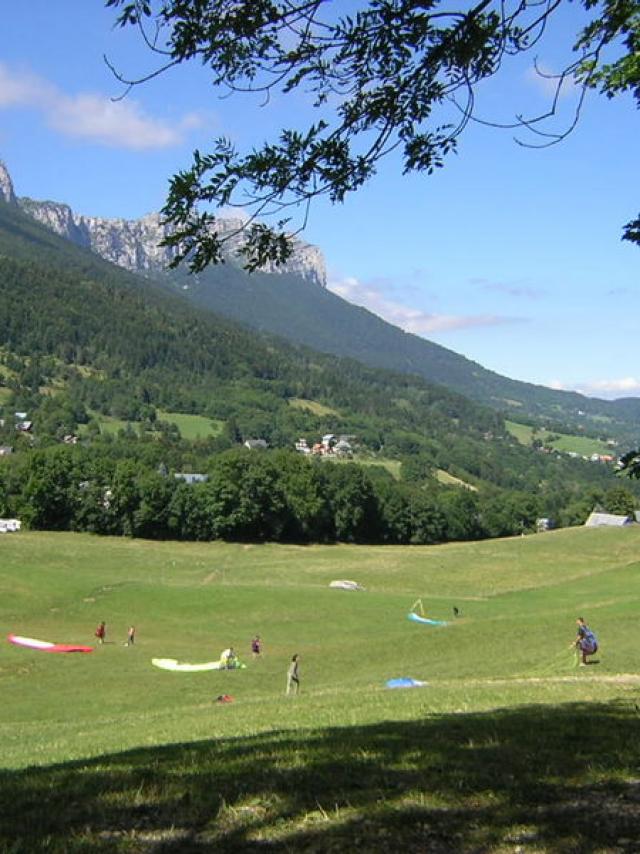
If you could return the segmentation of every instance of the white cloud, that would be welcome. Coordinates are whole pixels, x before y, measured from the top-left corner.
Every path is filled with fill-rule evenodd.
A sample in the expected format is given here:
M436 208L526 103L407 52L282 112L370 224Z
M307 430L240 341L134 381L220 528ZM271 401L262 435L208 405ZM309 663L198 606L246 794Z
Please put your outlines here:
M612 399L619 397L640 396L640 378L632 377L626 377L617 379L593 380L572 384L555 379L548 384L550 388L558 390L573 390L588 396Z
M516 319L501 317L494 315L458 315L432 314L389 299L377 288L370 284L363 283L352 276L339 280L329 280L328 289L350 302L364 307L407 332L418 334L433 334L474 327L493 326L507 323L520 322Z
M47 117L50 125L55 129L66 135L92 139L105 145L140 150L169 147L180 142L182 137L179 128L171 127L146 115L135 101L122 101L114 102L102 96L92 95L79 95L74 97L58 96L54 109L49 109Z
M41 113L50 127L67 136L89 139L106 146L136 150L145 150L170 147L181 143L186 132L202 125L203 119L196 113L188 113L174 125L154 118L146 113L139 103L132 99L114 102L104 95L86 92L75 95L68 95L46 80L29 73L13 71L0 62L0 108L23 107L33 109Z
M5 65L0 62L0 108L10 107L16 105L31 105L38 101L43 87L43 82L34 76L27 73L11 73Z
M563 77L543 63L538 63L536 67L531 66L527 69L526 76L527 80L539 90L544 95L552 99L556 97L563 99L575 94L579 88L571 74Z

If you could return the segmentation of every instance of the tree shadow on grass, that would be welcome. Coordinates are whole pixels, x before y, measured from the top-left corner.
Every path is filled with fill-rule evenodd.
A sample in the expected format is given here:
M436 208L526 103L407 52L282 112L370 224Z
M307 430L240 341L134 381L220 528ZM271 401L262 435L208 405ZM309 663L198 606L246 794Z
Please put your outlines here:
M443 852L536 851L569 852L638 851L640 836L640 716L629 702L611 704L535 706L472 714L432 715L413 722L386 722L370 726L274 732L248 737L140 749L92 760L0 773L0 850L14 853L39 851L232 852L261 850L288 851Z

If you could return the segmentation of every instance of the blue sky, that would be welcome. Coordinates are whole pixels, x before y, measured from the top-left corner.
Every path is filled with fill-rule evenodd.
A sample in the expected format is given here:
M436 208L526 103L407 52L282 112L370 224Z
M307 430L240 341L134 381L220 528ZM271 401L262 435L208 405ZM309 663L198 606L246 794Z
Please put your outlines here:
M384 163L375 181L341 206L315 205L304 238L322 248L329 272L329 288L405 329L430 339L512 378L608 397L640 395L638 331L640 249L620 241L621 228L640 209L639 114L631 97L610 101L593 94L588 98L578 128L561 144L541 151L516 145L512 132L476 125L468 127L455 154L435 176L401 176L395 162ZM134 76L151 70L155 64L133 33L113 29L114 13L95 0L32 0L3 9L3 49L0 59L0 156L11 171L17 194L66 202L79 213L132 219L162 207L169 175L189 164L192 150L223 134L242 147L267 137L307 111L301 99L274 98L266 109L254 98L221 99L200 67L179 68L133 90L122 102L110 100L122 91L103 60L105 52L119 69ZM480 90L479 113L495 121L510 122L519 111L534 116L548 104L548 84L532 72L530 58L505 67L503 75ZM537 55L540 66L557 71L576 30L575 7L564 10ZM560 100L565 122L571 114L572 92Z

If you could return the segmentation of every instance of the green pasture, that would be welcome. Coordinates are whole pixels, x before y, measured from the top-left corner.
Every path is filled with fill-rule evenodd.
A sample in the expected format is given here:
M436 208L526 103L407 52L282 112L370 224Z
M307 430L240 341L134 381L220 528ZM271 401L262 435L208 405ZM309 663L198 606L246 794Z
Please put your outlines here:
M3 631L59 642L92 644L95 625L105 619L108 643L89 654L52 655L3 643L0 653L0 851L246 851L265 848L284 851L517 851L633 851L639 832L640 762L636 628L640 599L640 526L623 529L572 529L498 541L428 547L306 546L160 543L69 534L24 532L0 537L0 620ZM152 667L152 656L199 662L215 659L230 644L247 663L246 670L181 674ZM577 614L584 616L600 636L599 664L577 668L570 648ZM449 621L446 627L425 627L406 620L407 609L420 596L428 616ZM301 655L301 694L284 695L287 665L294 651ZM425 688L387 690L386 680L401 675L427 682ZM335 578L352 578L367 588L358 594L328 588ZM248 643L256 632L264 638L264 658L252 661ZM138 627L136 646L123 646L130 623ZM215 697L228 692L235 700L229 705L216 704Z
M318 416L323 416L327 415L332 416L340 415L336 410L317 401L301 398L290 398L288 402L291 407L309 411Z
M441 469L436 469L436 477L439 482L445 485L449 485L462 487L472 491L477 491L478 488L460 479Z
M541 428L536 431L531 426L508 420L505 423L508 431L522 444L530 446L535 438L559 451L567 453L571 452L587 457L595 453L604 455L613 453L611 448L607 443L597 439L571 434L561 434Z
M175 424L178 428L182 437L187 440L202 439L217 435L221 432L223 425L222 421L217 420L198 415L171 412L160 410L157 413L158 419L170 423Z
M344 464L355 463L361 466L370 467L379 467L386 470L395 480L399 480L401 473L401 461L381 456L380 457L367 455L354 454L352 457L348 456L343 457L335 455L321 457L322 461L331 464Z
M134 431L138 426L134 422L130 422L107 415L94 412L90 412L91 417L97 421L100 427L100 433L105 434L116 435L120 430L124 430L129 426L133 427ZM86 433L88 427L84 424L80 424L78 428L80 435Z
M180 432L181 437L187 440L203 439L212 436L218 435L222 430L223 422L214 419L210 419L203 416L158 410L157 415L158 419L176 425ZM135 422L130 422L110 416L93 413L100 426L101 432L114 435L130 426L136 431L139 425Z

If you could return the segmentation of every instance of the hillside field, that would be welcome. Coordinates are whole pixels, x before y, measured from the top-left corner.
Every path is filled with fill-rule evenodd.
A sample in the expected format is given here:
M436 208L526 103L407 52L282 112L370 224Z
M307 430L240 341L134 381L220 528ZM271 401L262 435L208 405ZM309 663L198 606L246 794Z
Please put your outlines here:
M93 631L100 619L107 622L107 643L90 654L51 655L2 643L0 650L0 851L356 851L633 851L640 834L640 728L636 630L640 597L640 526L623 529L572 529L499 541L427 547L296 546L154 542L70 534L24 532L0 537L0 623L3 631L59 642L94 644ZM152 656L195 662L210 661L231 644L248 666L242 671L171 673L151 666ZM600 638L599 664L577 668L571 648L577 615L584 616ZM301 694L284 696L287 664L295 651L301 655ZM420 596L428 616L448 621L445 627L418 626L405 618L410 605ZM386 680L404 675L428 683L423 688L388 690ZM328 589L330 580L352 578L367 589L357 593ZM264 658L252 661L248 645L256 632L264 639ZM136 646L123 646L130 623L137 626ZM232 694L234 703L216 704L216 696Z
M205 438L219 434L223 427L223 422L214 419L210 419L203 416L157 410L158 419L177 426L183 439L192 440ZM91 413L92 417L98 422L102 433L115 434L129 426L138 427L135 422L131 423L124 420L96 413ZM86 425L80 425L80 434L86 434Z
M612 454L616 451L606 442L584 436L560 433L548 430L543 427L535 431L531 426L508 420L504 422L508 430L521 444L530 446L535 438L541 440L544 444L564 453L573 453L588 457L594 454Z

